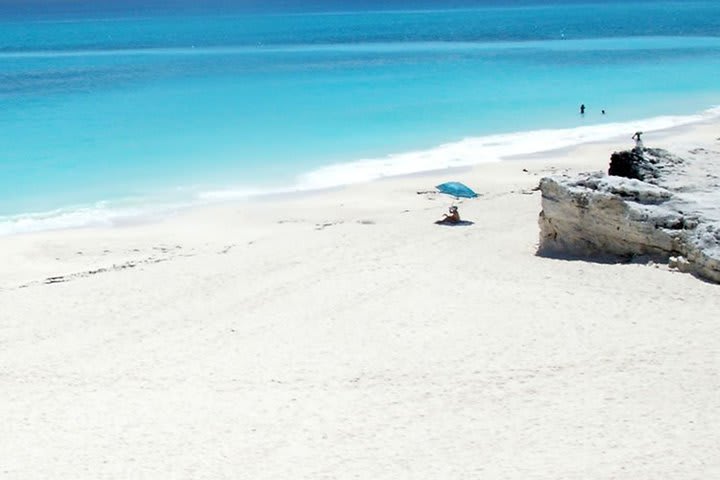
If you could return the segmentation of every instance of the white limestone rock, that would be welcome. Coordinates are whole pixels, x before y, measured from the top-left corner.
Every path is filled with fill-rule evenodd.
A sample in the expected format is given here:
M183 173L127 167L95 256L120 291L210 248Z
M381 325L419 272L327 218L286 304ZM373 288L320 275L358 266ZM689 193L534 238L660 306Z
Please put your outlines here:
M707 150L689 152L687 157L683 159L658 149L635 150L613 154L610 171L626 173L638 178L628 178L599 172L583 174L573 178L566 176L545 177L541 180L542 206L539 221L540 230L539 255L551 256L626 259L640 256L667 261L674 256L673 265L680 270L690 272L709 280L720 282L720 191L716 176L708 171L718 171L720 154L707 156Z

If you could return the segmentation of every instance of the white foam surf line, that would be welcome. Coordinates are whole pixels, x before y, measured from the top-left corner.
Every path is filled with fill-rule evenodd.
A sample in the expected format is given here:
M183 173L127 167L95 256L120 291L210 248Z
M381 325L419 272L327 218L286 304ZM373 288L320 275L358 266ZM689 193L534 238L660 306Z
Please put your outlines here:
M652 132L701 122L720 117L720 105L694 115L680 116L663 116L628 122L602 124L564 129L546 129L469 138L441 145L431 149L392 154L379 158L364 159L330 165L300 175L293 185L262 190L243 188L232 188L197 193L197 199L204 203L213 203L253 197L280 195L324 190L382 179L501 161L515 156L536 154L624 136L628 136L628 147L632 146L631 136L635 131Z
M187 192L187 199L172 202L162 201L157 197L153 199L138 198L130 200L99 201L93 204L69 206L47 211L14 214L8 215L0 215L0 236L58 230L66 230L80 228L107 228L159 220L185 210L239 198L248 198L269 192L257 189L233 190L231 194L219 192L215 195L210 192L198 194Z
M387 178L502 161L514 156L536 154L626 136L630 147L632 143L629 138L635 131L654 132L711 120L720 117L720 107L714 107L698 114L685 116L663 116L628 122L603 124L563 129L546 129L469 138L441 145L432 149L408 152L326 166L299 176L293 185L268 189L248 188L232 188L194 193L186 202L118 206L107 202L99 202L93 205L62 208L50 211L0 216L0 236L43 231L91 227L112 227L128 223L162 218L184 209L234 200L323 190Z
M496 162L519 155L535 154L589 143L607 140L625 135L631 136L635 131L652 132L695 123L720 117L720 107L714 107L696 115L680 116L663 116L628 122L603 124L565 129L549 129L493 135L463 139L457 142L449 143L427 150L388 155L382 158L364 159L349 163L330 165L305 174L300 177L295 188L299 190L323 189L343 185L362 183L384 178L451 168L472 166L483 163Z
M141 208L125 207L112 207L103 202L99 202L93 205L88 205L67 207L41 212L34 212L11 215L0 216L0 236L54 230L63 230L76 228L97 227L111 227L126 221L130 221L163 213L167 214L172 209L160 207Z

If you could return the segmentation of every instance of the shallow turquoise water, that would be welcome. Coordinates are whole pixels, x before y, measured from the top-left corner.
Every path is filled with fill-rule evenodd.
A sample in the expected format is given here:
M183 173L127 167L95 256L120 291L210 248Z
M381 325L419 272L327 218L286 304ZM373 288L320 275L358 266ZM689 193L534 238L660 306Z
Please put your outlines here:
M214 197L212 192L250 193L263 189L279 190L347 183L377 176L494 159L474 157L468 150L448 156L426 153L441 144L496 134L546 129L564 129L700 112L718 103L720 69L719 2L646 2L586 4L565 1L541 6L533 2L521 7L472 5L459 9L437 9L426 1L422 10L378 10L376 4L318 3L310 11L278 9L248 12L226 7L190 13L181 9L66 11L0 10L0 223L2 232L112 221L114 210L132 216L154 206L185 204ZM401 156L402 168L390 166L404 151L418 154ZM577 113L580 102L589 107L584 118ZM388 170L376 175L367 171L375 166ZM501 156L505 150L496 148L487 155ZM508 152L520 141L513 137ZM575 137L569 132L557 141Z

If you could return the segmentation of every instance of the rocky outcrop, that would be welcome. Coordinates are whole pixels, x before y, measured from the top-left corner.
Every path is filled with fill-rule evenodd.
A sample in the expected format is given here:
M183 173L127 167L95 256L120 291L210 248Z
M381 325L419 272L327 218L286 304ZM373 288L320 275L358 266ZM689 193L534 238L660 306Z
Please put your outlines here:
M720 282L720 153L702 149L691 150L681 158L659 149L646 148L613 153L608 176L601 172L584 174L575 177L557 176L543 178L540 183L542 195L542 209L539 220L540 232L539 255L600 258L629 259L639 256L669 261L672 266L715 282Z
M636 148L628 151L615 152L611 155L610 164L608 171L608 175L636 179L655 184L663 178L676 172L680 171L679 167L684 163L683 160L663 150L647 148L643 149Z

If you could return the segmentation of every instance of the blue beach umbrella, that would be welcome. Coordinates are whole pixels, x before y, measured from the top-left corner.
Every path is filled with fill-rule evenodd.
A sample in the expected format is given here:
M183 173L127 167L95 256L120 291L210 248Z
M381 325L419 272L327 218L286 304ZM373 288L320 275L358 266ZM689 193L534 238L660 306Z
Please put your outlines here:
M462 183L458 182L448 182L436 186L439 192L452 196L456 197L457 199L462 198L474 198L478 196L478 194L468 187Z

